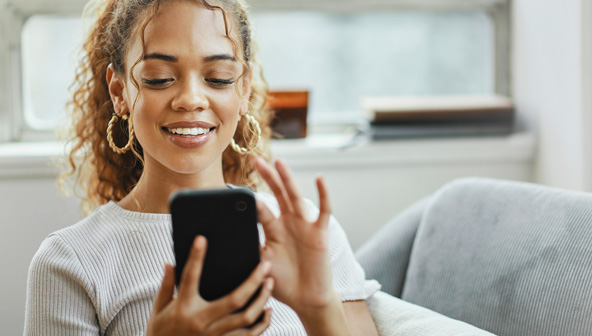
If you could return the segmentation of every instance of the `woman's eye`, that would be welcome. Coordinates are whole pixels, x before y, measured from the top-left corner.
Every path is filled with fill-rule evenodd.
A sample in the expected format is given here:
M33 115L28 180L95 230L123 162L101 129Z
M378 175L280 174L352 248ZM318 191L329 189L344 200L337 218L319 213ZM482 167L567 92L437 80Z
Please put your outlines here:
M142 82L145 84L155 86L160 86L164 85L173 81L173 79L171 78L158 78L154 79L142 79Z
M212 85L221 87L230 85L234 83L236 81L233 79L224 80L226 79L208 78L207 78L204 80L208 83L212 84Z

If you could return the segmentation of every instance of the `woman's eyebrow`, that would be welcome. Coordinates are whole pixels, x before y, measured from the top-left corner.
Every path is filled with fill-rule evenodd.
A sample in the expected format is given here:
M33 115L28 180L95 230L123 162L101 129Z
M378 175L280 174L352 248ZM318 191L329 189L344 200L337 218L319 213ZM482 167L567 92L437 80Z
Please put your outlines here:
M159 59L164 61L173 62L178 62L178 58L174 56L162 54L160 53L150 53L144 55L143 60L154 59Z
M178 58L176 56L168 55L160 53L149 53L144 55L143 60L153 59L157 59L169 62L178 62ZM216 54L212 55L206 56L202 59L205 63L210 62L225 60L236 62L236 58L232 55L228 54Z
M212 55L204 57L203 60L205 62L210 62L222 60L227 60L231 61L236 62L236 58L233 56L229 54L214 54L216 55Z

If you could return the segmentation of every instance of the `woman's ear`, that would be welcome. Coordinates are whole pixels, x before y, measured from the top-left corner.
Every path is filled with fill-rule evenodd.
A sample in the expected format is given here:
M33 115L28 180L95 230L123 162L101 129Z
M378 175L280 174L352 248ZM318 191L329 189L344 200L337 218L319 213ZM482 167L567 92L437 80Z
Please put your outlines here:
M243 77L242 84L242 100L240 112L241 115L246 115L249 111L249 104L251 93L251 83L253 74L252 69L252 67L249 68L249 72L247 75Z
M106 75L106 79L108 86L109 93L113 104L115 113L119 116L123 116L129 111L126 103L124 97L124 84L120 77L116 74L114 69L113 64L109 64Z

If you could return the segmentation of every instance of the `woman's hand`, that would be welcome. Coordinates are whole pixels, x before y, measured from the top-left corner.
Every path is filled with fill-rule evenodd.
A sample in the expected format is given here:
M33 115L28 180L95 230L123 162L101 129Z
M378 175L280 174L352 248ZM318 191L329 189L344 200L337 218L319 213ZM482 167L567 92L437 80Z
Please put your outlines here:
M173 297L175 283L173 266L167 264L161 287L157 295L147 329L147 335L153 336L162 335L251 335L259 335L268 327L270 322L271 310L266 309L263 320L248 330L248 326L255 322L264 310L264 306L270 296L274 286L274 280L268 277L271 265L265 262L261 263L252 273L247 280L227 296L211 302L205 301L198 293L199 281L201 274L206 251L206 239L200 236L195 239L190 255L182 276L177 297ZM239 313L234 313L237 309L242 308L261 285L261 292L248 308Z
M317 218L309 218L305 203L286 165L280 160L275 162L276 171L262 159L257 159L254 166L263 179L268 185L276 198L281 211L281 216L277 219L263 202L257 200L259 219L264 229L266 240L261 256L262 260L272 262L271 276L275 279L276 285L273 294L275 298L288 305L300 315L325 307L336 302L341 303L339 296L332 287L331 272L328 248L328 227L331 211L327 189L322 178L317 178L316 182L319 195L319 206L320 212Z
M309 218L305 203L286 165L278 160L275 164L277 172L261 159L256 159L255 167L272 191L277 200L281 213L277 219L262 201L257 201L259 220L264 228L266 240L261 255L262 260L272 262L271 276L275 279L277 285L273 292L274 297L283 302L295 310L309 335L338 336L351 335L339 295L332 287L328 240L328 231L331 209L327 189L322 178L317 178L316 182L319 195L319 214L317 218Z

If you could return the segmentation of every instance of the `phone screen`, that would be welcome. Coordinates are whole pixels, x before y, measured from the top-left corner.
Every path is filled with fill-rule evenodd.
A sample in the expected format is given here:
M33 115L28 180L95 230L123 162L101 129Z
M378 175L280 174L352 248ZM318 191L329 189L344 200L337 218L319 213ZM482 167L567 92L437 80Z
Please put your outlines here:
M172 218L174 252L176 261L175 276L178 287L194 238L198 235L203 235L208 241L206 254L199 289L200 295L206 300L211 301L226 295L243 283L260 261L259 250L259 236L257 226L257 213L254 194L246 189L226 189L222 190L191 190L178 192L171 198L170 207Z

